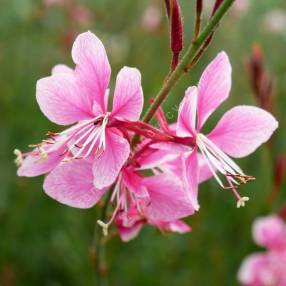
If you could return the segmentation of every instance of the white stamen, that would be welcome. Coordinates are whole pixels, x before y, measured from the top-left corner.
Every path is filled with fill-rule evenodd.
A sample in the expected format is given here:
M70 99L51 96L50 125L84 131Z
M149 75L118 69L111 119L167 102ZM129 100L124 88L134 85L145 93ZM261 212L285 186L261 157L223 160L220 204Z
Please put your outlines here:
M78 147L77 146L86 136L90 135L90 134L94 128L93 126L85 126L77 135L81 134L84 130L85 131L87 132L85 132L73 143L71 148L70 149L71 151L74 147ZM89 130L86 131L86 129L87 129Z
M216 180L223 189L231 189L237 199L237 207L243 207L249 199L248 197L241 197L237 190L236 191L237 186L255 178L246 176L237 164L221 150L210 140L205 136L198 133L196 141L197 145L201 152L211 172ZM217 173L224 175L228 183L228 186L225 186L220 178Z
M234 184L238 185L243 182L247 179L243 172L235 162L222 151L210 140L205 136L201 134L197 134L197 144L199 148L207 162L216 180L221 184L219 177L214 175L215 172L214 167L222 174L230 179Z
M214 177L222 188L224 188L224 186L222 182L216 173L216 172L211 164L212 161L210 160L209 159L205 153L203 146L204 145L201 145L199 140L197 140L197 144L209 168Z

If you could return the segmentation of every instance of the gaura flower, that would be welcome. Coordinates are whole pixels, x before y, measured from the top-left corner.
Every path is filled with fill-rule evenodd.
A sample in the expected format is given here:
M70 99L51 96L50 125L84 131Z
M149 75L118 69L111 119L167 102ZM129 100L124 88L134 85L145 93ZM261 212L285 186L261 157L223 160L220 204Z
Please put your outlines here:
M231 87L231 66L227 55L222 51L216 57L208 66L203 73L197 86L189 87L179 107L178 116L178 120L175 126L175 133L177 137L192 140L192 147L188 148L185 145L181 147L177 144L176 148L173 143L157 143L152 146L156 148L164 149L168 152L176 152L181 154L181 160L174 160L175 167L171 168L169 163L168 169L181 170L187 188L194 201L197 197L197 193L198 183L208 178L211 173L219 184L223 189L231 189L237 198L237 207L244 206L249 197L241 197L237 190L238 186L254 179L252 176L247 176L235 162L229 156L238 158L246 156L253 152L263 143L267 141L279 124L271 114L259 108L251 106L237 106L227 111L212 131L207 135L202 134L202 129L209 116L217 109L222 102L228 98ZM209 173L204 167L208 167Z
M117 227L123 231L132 232L138 229L146 222L156 226L160 229L181 232L186 231L186 227L181 224L177 225L176 220L190 215L194 213L194 208L182 186L180 181L164 174L160 174L148 177L144 177L130 166L128 167L123 167L116 181L110 198L110 202L114 207L113 213L108 222L97 221L103 229L105 234L110 226L115 220ZM52 170L47 176L44 183L44 191L51 197L59 202L73 207L82 208L88 208L96 204L110 188L97 189L94 183L97 179L92 171L93 167L93 160L89 158L82 160L74 160L68 163L62 163Z
M92 171L96 178L93 183L96 189L102 189L112 184L129 155L130 149L128 141L125 137L126 133L120 128L120 124L117 122L116 127L111 126L114 121L138 121L143 105L143 97L140 72L136 68L125 67L121 69L117 76L114 94L112 111L108 113L109 85L111 70L103 44L91 31L79 35L74 42L72 50L72 57L76 66L74 70L64 65L59 65L54 68L51 76L42 79L37 82L36 97L41 110L48 119L59 125L74 125L60 133L48 133L49 138L41 143L36 145L33 151L23 154L16 150L18 157L17 162L22 163L18 171L18 176L35 176L49 172L62 162L69 162L93 156Z
M245 258L238 273L238 279L241 284L247 286L260 286L277 285L281 286L286 285L286 277L285 273L286 265L286 226L282 219L275 215L256 219L253 225L253 237L256 243L267 248L266 252L255 253Z

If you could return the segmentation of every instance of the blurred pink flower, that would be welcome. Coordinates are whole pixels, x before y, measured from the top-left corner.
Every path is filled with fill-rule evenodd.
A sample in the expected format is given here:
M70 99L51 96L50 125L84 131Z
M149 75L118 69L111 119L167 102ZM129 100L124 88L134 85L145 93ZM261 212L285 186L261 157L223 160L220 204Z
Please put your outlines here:
M259 108L250 106L237 106L226 112L213 130L206 136L201 133L201 129L208 118L220 105L224 101L228 98L231 86L231 66L227 55L221 51L216 57L208 66L203 73L199 82L198 87L193 86L188 88L179 108L178 119L176 126L176 135L180 138L190 138L195 143L195 147L186 149L186 146L174 148L174 144L164 143L159 143L155 145L164 149L169 145L169 151L173 151L177 149L179 153L183 153L181 160L183 179L187 190L195 203L197 197L199 178L200 174L199 161L203 160L218 183L224 189L231 189L237 199L237 207L244 206L245 202L248 201L248 197L241 197L236 189L239 185L255 178L245 175L240 168L229 156L238 158L246 156L252 153L263 143L267 141L278 126L277 122L271 114ZM220 174L226 179L227 186L223 181L218 174ZM207 172L204 176L208 177Z
M241 284L247 286L266 286L271 285L286 286L286 276L285 272L286 266L286 225L281 218L273 214L272 216L260 218L255 221L253 227L253 233L254 239L258 244L267 248L267 252L253 254L245 258L238 273L238 279Z
M148 32L153 32L157 30L158 30L162 21L162 9L159 5L153 4L152 4L148 6L144 12L141 19L141 25L144 30Z
M72 58L76 65L74 70L64 65L59 65L54 68L51 76L42 79L37 82L36 97L41 110L51 121L60 125L76 124L60 133L49 133L49 139L37 144L32 152L23 154L25 158L18 170L18 176L35 176L49 172L62 162L69 162L75 159L89 158L91 154L96 154L93 161L93 172L97 178L94 182L95 188L101 189L112 184L115 180L121 168L127 159L130 151L129 143L120 129L120 124L112 128L111 123L117 120L138 121L143 105L143 98L140 73L136 68L123 67L117 76L111 113L107 111L109 92L108 87L111 71L107 56L103 45L97 37L89 31L78 36L74 43L72 50Z
M265 15L263 22L265 29L268 31L276 33L284 33L286 28L286 13L284 10L280 9L274 9L270 11Z
M88 25L89 25L93 17L91 11L86 7L81 5L77 5L75 6L70 8L70 14L71 20L81 25L87 26Z
M62 6L66 4L67 2L67 0L43 0L44 5L48 7L53 6Z

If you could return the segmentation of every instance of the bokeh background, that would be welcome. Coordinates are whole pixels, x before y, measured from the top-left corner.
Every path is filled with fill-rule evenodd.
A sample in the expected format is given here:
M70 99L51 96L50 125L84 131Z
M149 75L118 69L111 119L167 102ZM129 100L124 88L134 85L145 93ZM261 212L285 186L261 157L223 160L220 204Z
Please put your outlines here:
M47 197L42 190L43 178L17 178L13 152L14 148L28 150L28 144L39 142L48 130L61 130L42 115L35 100L35 84L38 79L48 75L54 64L61 63L72 64L70 53L72 43L76 35L82 31L91 30L101 38L107 50L112 67L112 88L116 74L123 65L136 66L142 71L145 99L145 109L149 105L148 99L157 93L169 68L170 56L167 22L162 1L140 0L88 0L84 1L68 0L0 0L0 207L0 285L95 285L95 277L90 255L90 250L96 218L96 209L80 210L61 205ZM168 111L170 122L176 118L176 107L181 99L187 86L195 84L204 67L219 51L224 50L229 54L233 68L233 83L231 97L216 113L208 123L210 128L225 111L236 104L257 104L252 91L246 65L254 43L259 43L263 50L265 66L274 83L274 112L280 122L280 129L273 138L272 145L265 145L254 154L238 162L248 174L254 175L258 179L242 187L241 192L251 198L245 209L236 209L233 196L219 188L213 180L201 185L199 196L201 210L187 221L193 228L192 233L185 235L163 235L147 225L136 239L126 244L115 238L109 243L107 249L110 285L236 285L236 274L242 259L251 252L258 250L251 239L251 224L255 217L274 212L280 209L286 198L282 183L275 199L270 199L275 177L275 159L282 158L285 152L286 64L285 56L286 40L286 0L237 0L237 4L224 19L211 46L198 65L176 86L164 108ZM194 1L181 0L185 31L185 47L191 42L194 16ZM213 1L206 1L204 19L206 22Z

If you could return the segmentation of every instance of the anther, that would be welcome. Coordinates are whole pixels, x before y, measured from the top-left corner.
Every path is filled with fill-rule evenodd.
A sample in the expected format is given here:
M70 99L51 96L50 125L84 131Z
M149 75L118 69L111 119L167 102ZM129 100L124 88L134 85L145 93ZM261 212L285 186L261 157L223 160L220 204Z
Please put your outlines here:
M249 197L240 197L242 198L238 199L237 204L237 208L244 207L246 202L249 201Z
M16 165L17 166L21 166L23 162L23 156L20 150L16 149L14 149L14 154L16 155L16 159L14 161Z
M108 229L109 225L100 220L97 220L97 224L101 227L102 227L103 235L106 236L108 235Z

